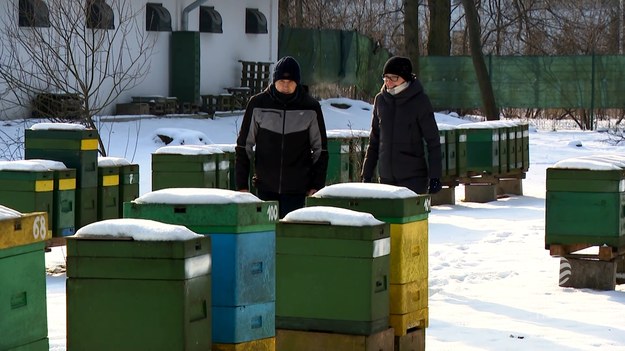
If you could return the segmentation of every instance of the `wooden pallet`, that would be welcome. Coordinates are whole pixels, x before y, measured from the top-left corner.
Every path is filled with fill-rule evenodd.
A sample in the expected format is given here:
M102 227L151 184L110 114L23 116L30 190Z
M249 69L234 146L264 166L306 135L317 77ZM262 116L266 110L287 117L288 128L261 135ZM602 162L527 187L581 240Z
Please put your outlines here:
M458 182L462 184L490 184L495 185L499 183L504 180L520 180L526 178L526 174L522 169L518 169L504 174L495 174L483 172L482 173L470 171L465 175L458 177Z
M556 257L574 258L583 259L597 259L603 261L610 261L620 256L625 255L625 246L621 247L614 247L605 245L601 246L598 246L598 254L576 253L577 252L597 245L581 243L579 244L547 244L546 249L550 250L550 255Z
M276 329L276 351L393 351L394 347L394 330L390 328L370 335L359 335L332 333L316 332L294 330L280 329Z
M51 247L61 246L65 246L66 244L66 238L64 237L53 237L45 241L45 251L49 252Z

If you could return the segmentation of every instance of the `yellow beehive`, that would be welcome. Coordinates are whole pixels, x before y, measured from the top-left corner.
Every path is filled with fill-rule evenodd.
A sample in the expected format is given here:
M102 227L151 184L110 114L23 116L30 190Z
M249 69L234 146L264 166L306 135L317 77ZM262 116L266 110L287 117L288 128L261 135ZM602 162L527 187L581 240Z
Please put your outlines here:
M0 249L29 244L50 239L52 233L48 229L48 214L45 212L33 212L24 214L18 217L7 218L0 220Z
M395 332L395 336L401 336L406 335L409 330L415 328L423 329L428 327L429 321L429 313L428 308L424 308L419 310L404 314L391 314L389 321L391 328L393 328Z
M391 284L403 284L419 280L428 280L428 220L425 219L417 221L400 224L390 224L391 249L390 260L390 275L389 280Z
M409 283L403 284L390 284L389 287L390 309L390 314L404 314L422 309L428 307L428 283L427 278L423 279L419 279Z

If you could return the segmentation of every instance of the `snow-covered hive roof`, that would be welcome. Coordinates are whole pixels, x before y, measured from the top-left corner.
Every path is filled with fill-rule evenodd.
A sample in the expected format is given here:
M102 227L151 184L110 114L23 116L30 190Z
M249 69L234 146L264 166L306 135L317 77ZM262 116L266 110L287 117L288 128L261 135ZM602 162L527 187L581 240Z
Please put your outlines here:
M72 123L50 123L45 122L41 123L37 123L31 126L29 129L34 130L85 130L87 129L84 125Z
M169 241L186 240L203 237L203 236L195 233L184 226L178 225L167 224L152 220L140 219L123 218L121 219L112 219L91 223L79 229L74 236L79 238L100 237L106 237L131 238L138 241Z
M605 154L601 155L592 155L569 158L559 161L552 166L552 168L569 169L601 170L620 170L625 169L625 156L617 154Z
M316 206L312 207L307 207L295 210L286 215L282 221L287 222L304 222L327 223L340 226L372 226L384 224L384 222L377 220L372 214L353 210L326 206Z
M315 193L312 197L321 198L335 198L339 197L360 198L365 198L404 199L418 196L419 195L407 188L384 184L374 183L359 183L353 182L351 183L340 183L327 186Z
M239 203L254 203L263 202L258 197L248 192L240 192L226 189L208 188L170 188L149 192L133 200L134 203L143 204L216 204Z
M220 154L224 153L220 148L208 145L176 145L174 146L165 146L160 148L155 151L156 154L170 154L193 155L201 155L216 154Z
M61 162L49 160L35 159L30 159L27 160L0 161L0 171L44 171L59 170L63 170L67 169L65 165Z
M127 160L125 158L113 157L107 156L109 157L98 157L98 166L103 167L107 167L124 166L132 164Z

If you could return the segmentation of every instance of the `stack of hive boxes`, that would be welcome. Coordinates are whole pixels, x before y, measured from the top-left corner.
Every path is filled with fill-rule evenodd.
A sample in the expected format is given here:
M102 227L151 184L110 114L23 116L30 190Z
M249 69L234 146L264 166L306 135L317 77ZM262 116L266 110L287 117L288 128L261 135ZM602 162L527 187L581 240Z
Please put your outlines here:
M324 206L299 209L290 213L277 224L277 276L276 307L277 347L279 351L297 350L302 351L327 350L393 350L393 331L389 327L389 264L390 242L388 225L375 219L371 214Z
M139 196L139 166L131 163L127 160L123 158L113 157L98 157L98 197L99 201L98 208L98 220L110 219L123 217L123 203L131 201L135 199Z
M0 205L14 209L21 212L31 212L42 211L48 213L48 218L52 218L54 205L54 172L45 166L35 162L24 160L18 161L0 161ZM51 220L47 222L49 232L52 233L53 227Z
M39 123L25 130L25 159L44 159L62 162L65 166L76 170L76 178L77 186L76 191L75 228L97 221L98 187L97 163L98 153L98 131L91 129L86 129L83 125L60 123Z
M215 147L208 145L182 145L178 146L165 146L158 149L152 155L152 191L169 188L195 187L196 188L215 188L228 189L230 180L229 175L230 171L229 166L229 162L220 162L223 161L228 161L228 158L220 148Z
M183 225L195 232L210 236L212 247L212 325L213 349L222 350L254 350L271 351L275 348L275 224L278 219L277 202L262 201L250 193L241 193L225 189L181 188L170 188L151 192L143 195L134 201L124 204L124 217L156 220L167 223Z
M351 130L327 130L328 156L328 167L326 180L326 184L332 184L348 182L349 180L350 162L350 146L352 142Z
M579 157L562 160L547 169L546 196L546 221L545 226L546 244L575 244L606 245L616 247L625 246L625 226L623 221L625 204L625 157L621 155L595 155L593 156Z
M345 183L328 186L306 200L306 206L332 206L370 213L377 219L389 224L391 245L389 282L390 308L389 324L394 330L396 338L395 344L405 344L407 340L424 343L425 328L428 324L428 216L430 210L430 196L417 194L406 188L381 184L363 183ZM418 338L413 337L418 334Z
M47 224L48 216L46 212L21 213L10 208L0 205L0 286L0 350L20 350L47 351L49 348L47 322L46 287L45 274L44 241L50 238Z
M211 281L211 255L210 238L196 234L186 228L153 221L130 219L114 219L92 223L78 230L76 234L67 238L67 280L66 284L67 328L67 350L117 351L144 350L185 350L202 351L211 349L211 321L210 317Z

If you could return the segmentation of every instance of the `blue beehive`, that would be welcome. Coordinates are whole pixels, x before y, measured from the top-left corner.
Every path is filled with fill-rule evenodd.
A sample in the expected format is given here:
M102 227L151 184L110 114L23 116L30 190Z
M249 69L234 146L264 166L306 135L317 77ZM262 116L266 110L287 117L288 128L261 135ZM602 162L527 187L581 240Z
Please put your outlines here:
M195 232L210 236L212 245L212 296L211 300L212 334L214 343L232 344L273 337L275 332L275 225L278 219L277 203L262 201L250 193L242 193L230 190L202 188L173 188L159 190L144 195L129 203L124 203L124 217L152 219L168 223L183 225Z

